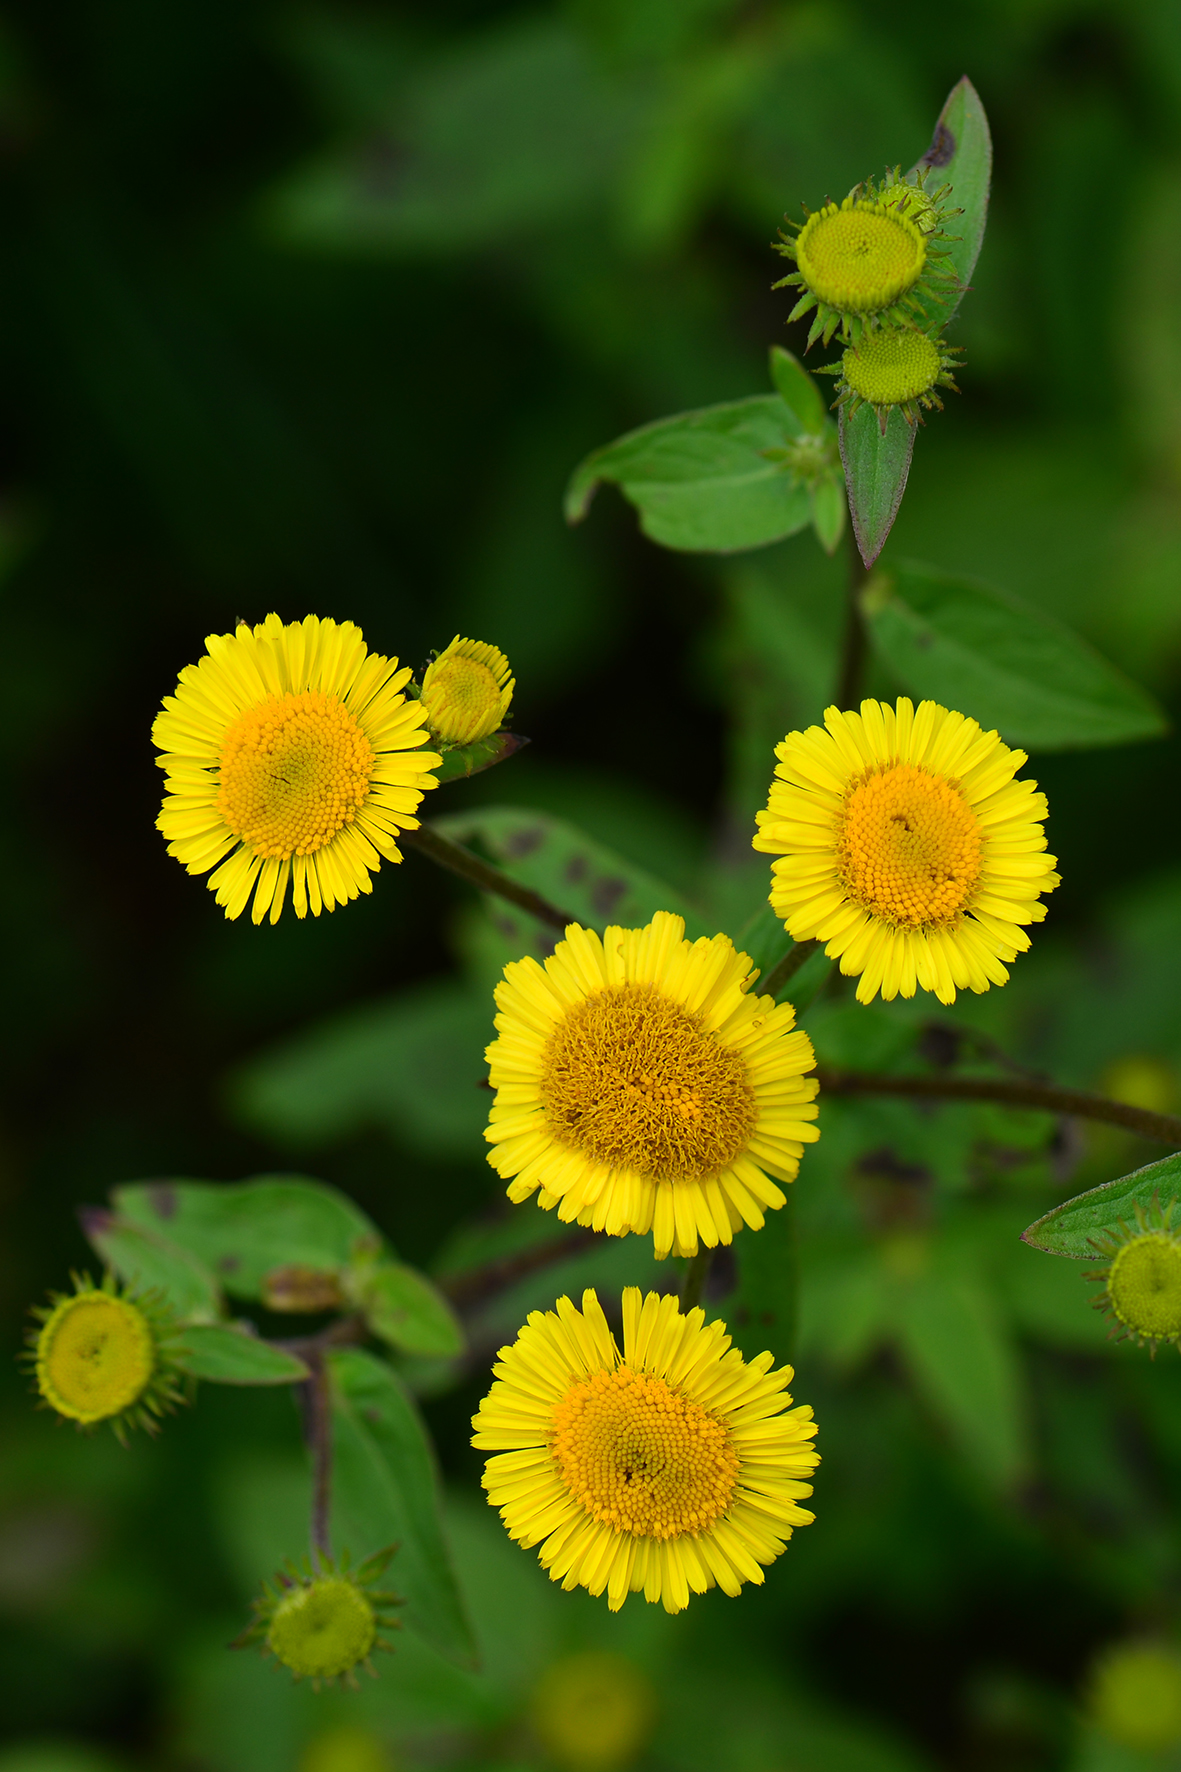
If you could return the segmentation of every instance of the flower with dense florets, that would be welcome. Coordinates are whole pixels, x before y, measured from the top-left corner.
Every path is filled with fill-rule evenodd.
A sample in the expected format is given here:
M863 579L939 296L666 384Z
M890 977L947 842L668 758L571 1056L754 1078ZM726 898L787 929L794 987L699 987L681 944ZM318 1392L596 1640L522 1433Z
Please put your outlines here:
M500 729L510 706L515 685L508 659L495 646L457 636L425 669L420 699L429 721L432 740L444 748L475 743Z
M154 1434L160 1417L184 1399L170 1360L180 1332L157 1294L137 1294L121 1289L109 1273L97 1289L85 1275L75 1277L73 1294L51 1294L51 1306L33 1311L42 1326L30 1335L29 1359L43 1403L84 1429L108 1420L121 1442L130 1427L139 1426Z
M1099 1253L1109 1256L1107 1265L1087 1277L1104 1283L1104 1290L1092 1303L1114 1319L1112 1334L1117 1340L1129 1337L1148 1347L1153 1357L1159 1344L1168 1342L1181 1349L1181 1232L1171 1222L1178 1202L1172 1199L1162 1212L1158 1199L1148 1210L1134 1202L1135 1229L1122 1222L1118 1229L1090 1241Z
M820 372L837 374L836 402L851 417L863 404L872 406L884 436L891 410L898 409L909 424L922 421L921 409L943 408L937 390L940 386L959 392L951 372L955 369L954 348L914 326L890 326L866 333L845 351L840 363Z
M356 1687L355 1670L360 1665L373 1675L370 1657L375 1648L392 1652L393 1646L379 1634L384 1629L399 1627L400 1622L389 1614L389 1608L402 1602L394 1593L377 1589L375 1585L397 1549L390 1546L351 1571L346 1553L338 1566L322 1555L315 1573L306 1562L302 1568L291 1561L274 1576L275 1588L264 1582L262 1595L253 1602L254 1620L233 1646L242 1647L256 1641L297 1679L309 1678L317 1691L322 1680Z

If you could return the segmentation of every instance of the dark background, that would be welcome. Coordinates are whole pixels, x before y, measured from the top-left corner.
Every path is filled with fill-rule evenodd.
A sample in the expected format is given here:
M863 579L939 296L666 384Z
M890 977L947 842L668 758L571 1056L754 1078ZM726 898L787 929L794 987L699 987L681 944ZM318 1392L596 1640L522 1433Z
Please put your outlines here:
M679 884L706 888L765 790L770 752L751 743L750 641L738 579L714 561L659 553L610 491L575 532L561 524L560 492L579 457L629 427L689 406L765 390L767 345L791 343L769 243L782 216L922 151L948 88L967 71L996 133L996 195L982 260L954 336L967 348L961 395L922 434L893 549L991 579L1055 612L1175 707L1181 670L1181 20L1166 1L997 0L954 7L590 0L532 10L489 3L308 8L225 0L109 1L0 9L0 538L4 1009L0 1024L0 1311L15 1354L29 1303L87 1259L73 1210L120 1180L159 1173L231 1179L292 1161L290 1146L234 1103L237 1068L286 1034L453 966L453 892L415 856L378 876L373 896L317 922L234 926L164 852L149 731L156 706L209 634L275 611L356 619L371 645L416 665L459 630L503 646L518 676L514 719L533 747L491 780L444 792L550 806ZM648 1666L664 1705L654 1764L697 1764L670 1720L710 1666L733 1764L764 1772L1064 1766L1080 1753L1073 1716L1095 1648L1130 1631L1171 1629L1177 1596L1178 1382L1167 1366L1023 1338L1037 1461L1017 1488L988 1490L911 1395L889 1342L863 1366L801 1366L800 1396L829 1403L830 1514L738 1608L712 1595L672 1634L641 1615L614 1644ZM239 1520L291 1477L296 1434L286 1398L212 1396L154 1446L82 1441L34 1416L16 1372L6 1381L0 1462L0 1725L16 1744L3 1772L136 1766L295 1771L320 1714L217 1659L243 1608ZM1180 966L1176 739L1107 753L1035 758L1065 879L1012 1004L979 1012L1083 1084L1132 1058L1168 1106L1181 1029L1164 984ZM480 1156L434 1159L363 1123L300 1161L356 1194L412 1259L428 1263L460 1216L496 1198ZM363 1714L394 1764L531 1765L540 1749L514 1730L540 1650L522 1651L472 1695L398 1700L399 1661ZM765 555L826 668L839 622L838 582L807 534ZM464 1436L480 1377L428 1407L446 1473L462 1487L461 1563L494 1557ZM759 733L816 714L825 691L761 661ZM1081 1186L1157 1154L1099 1144ZM601 1631L579 1597L552 1630ZM74 1742L41 1761L28 1742Z

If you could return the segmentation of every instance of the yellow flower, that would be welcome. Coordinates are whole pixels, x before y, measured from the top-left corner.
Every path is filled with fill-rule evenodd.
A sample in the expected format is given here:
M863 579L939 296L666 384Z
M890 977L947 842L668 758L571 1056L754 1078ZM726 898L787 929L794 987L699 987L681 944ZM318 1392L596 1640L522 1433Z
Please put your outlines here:
M795 1179L804 1143L817 1139L813 1050L805 1033L793 1030L794 1009L749 992L757 974L725 934L689 943L682 918L660 911L644 929L608 928L604 937L573 923L543 968L532 957L508 964L496 991L498 1040L486 1050L496 1094L485 1136L493 1146L488 1161L510 1184L507 1196L518 1204L537 1191L539 1206L612 1235L653 1232L656 1256L695 1254L700 1240L712 1248L746 1224L760 1229L766 1211L786 1202L778 1182Z
M274 613L254 629L241 623L233 635L209 635L205 657L182 671L175 697L167 697L152 729L168 790L157 822L173 855L194 875L216 868L208 883L230 919L239 916L254 893L253 922L278 921L290 882L296 916L315 915L371 890L370 874L385 860L401 861L396 834L419 826L414 814L441 758L421 748L429 738L421 705L401 694L411 674L395 660L369 653L356 625L312 617L285 626Z
M42 1326L30 1336L31 1360L41 1398L61 1416L87 1427L108 1419L120 1440L131 1425L157 1431L157 1418L182 1399L169 1365L168 1345L175 1335L173 1323L152 1298L134 1297L120 1291L110 1275L98 1289L84 1276L75 1278L72 1295L51 1294L51 1307L34 1311Z
M630 1765L647 1745L655 1721L656 1695L650 1680L635 1663L616 1653L591 1650L566 1656L548 1667L534 1694L531 1710L534 1731L550 1757L571 1772L609 1772Z
M1153 1357L1160 1342L1171 1343L1181 1349L1181 1233L1170 1223L1178 1201L1172 1200L1162 1213L1157 1202L1155 1210L1147 1211L1135 1202L1136 1230L1125 1224L1093 1241L1094 1248L1110 1257L1108 1265L1086 1277L1105 1282L1104 1291L1093 1301L1096 1307L1113 1317L1124 1335L1148 1346Z
M420 698L429 720L433 740L444 746L471 744L496 732L502 724L510 706L515 685L507 658L496 647L457 636L426 669Z
M837 404L844 406L850 416L864 404L872 405L884 435L891 408L898 407L910 425L921 420L920 408L943 410L936 388L943 387L958 391L951 372L957 365L945 344L912 326L889 326L864 334L858 344L847 349L838 368Z
M1111 1646L1099 1657L1092 1676L1090 1707L1094 1720L1107 1736L1129 1747L1156 1754L1181 1740L1181 1657L1171 1644L1146 1641L1121 1643Z
M815 1518L798 1503L812 1493L808 1479L817 1464L811 1408L789 1409L791 1368L774 1371L770 1352L746 1364L720 1322L706 1323L699 1307L682 1317L678 1298L626 1288L622 1296L623 1350L619 1351L594 1290L584 1291L581 1312L564 1296L552 1312L533 1312L513 1345L500 1350L492 1388L473 1420L473 1446L498 1454L487 1461L483 1482L511 1537L527 1549L539 1544L540 1563L567 1592L580 1585L618 1610L633 1591L675 1613L714 1584L735 1596L744 1582L763 1583L762 1567L779 1557L794 1528Z
M1047 804L1033 782L1012 780L1027 757L962 715L925 700L917 709L903 696L894 708L868 699L857 714L828 708L824 726L788 734L775 751L779 759L766 810L759 813L754 848L776 855L770 903L795 940L820 939L846 975L859 976L858 1001L914 995L917 986L952 1004L958 988L981 992L1008 980L1005 964L1030 945L1023 926L1045 918L1040 896L1059 884L1041 825Z
M347 1555L338 1566L324 1556L317 1572L290 1562L276 1575L274 1590L264 1581L261 1596L253 1602L254 1620L234 1646L262 1641L263 1650L289 1669L297 1681L308 1676L317 1691L321 1680L355 1686L355 1669L360 1665L373 1672L369 1657L375 1649L392 1650L392 1645L380 1636L381 1629L398 1627L399 1622L388 1613L391 1606L402 1603L393 1592L379 1591L375 1585L397 1549L391 1546L350 1571Z

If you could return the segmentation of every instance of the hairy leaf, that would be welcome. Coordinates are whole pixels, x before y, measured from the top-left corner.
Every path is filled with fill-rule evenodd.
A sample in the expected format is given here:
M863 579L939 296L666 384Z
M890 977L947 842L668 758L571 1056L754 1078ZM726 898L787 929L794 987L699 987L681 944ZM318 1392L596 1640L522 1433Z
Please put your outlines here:
M132 1214L122 1217L102 1208L83 1208L78 1216L87 1239L104 1261L127 1285L142 1291L160 1290L165 1296L169 1307L179 1321L187 1323L214 1323L223 1313L223 1301L217 1278L200 1256L152 1228L130 1221Z
M383 1262L359 1273L351 1290L373 1333L402 1352L421 1356L447 1358L460 1354L464 1346L463 1329L446 1299L424 1275L404 1263Z
M476 1648L456 1582L440 1516L440 1499L431 1446L418 1412L396 1373L383 1361L361 1350L346 1350L328 1355L333 1407L333 1540L337 1554L346 1549L357 1561L395 1542L400 1547L390 1571L390 1585L405 1598L404 1622L448 1658L466 1667L475 1664Z
M919 564L906 563L876 575L863 594L862 605L873 646L911 692L972 715L986 729L996 727L1007 741L1029 749L1052 750L1100 746L1159 736L1166 728L1165 714L1145 691L1133 684L1069 629L1008 593Z
M444 751L441 766L433 772L440 784L456 779L464 779L506 760L529 743L528 739L505 730L501 730L485 738L466 745L458 745Z
M873 408L862 404L850 419L842 407L839 419L840 450L845 476L851 521L861 558L868 569L877 559L894 522L907 483L917 426L908 422L897 408L890 409L884 436Z
M185 1331L183 1349L174 1355L176 1365L196 1379L234 1385L272 1385L304 1381L309 1377L308 1367L297 1356L241 1329L222 1324L191 1327Z
M1146 1213L1158 1205L1165 1207L1181 1198L1181 1153L1176 1153L1123 1177L1094 1188L1058 1205L1026 1229L1021 1240L1032 1247L1047 1253L1092 1261L1097 1258L1095 1243L1106 1232L1117 1232L1121 1225L1135 1226L1137 1205Z

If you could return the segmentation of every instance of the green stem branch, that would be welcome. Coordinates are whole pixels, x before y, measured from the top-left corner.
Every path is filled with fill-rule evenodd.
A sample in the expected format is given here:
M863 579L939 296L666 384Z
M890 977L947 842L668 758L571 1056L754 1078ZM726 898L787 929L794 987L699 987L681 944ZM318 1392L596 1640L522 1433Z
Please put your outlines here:
M423 824L416 830L402 831L399 841L416 849L438 865L468 881L482 891L496 895L524 910L538 920L564 933L567 925L579 921L576 917L554 906L539 895L485 861L469 849L444 836L431 825Z
M886 1094L919 1098L988 1101L1021 1109L1039 1110L1112 1124L1175 1148L1181 1148L1181 1118L1155 1112L1086 1092L1017 1077L997 1078L967 1078L933 1075L888 1075L841 1070L837 1067L819 1066L816 1074L823 1094Z
M713 1251L704 1245L700 1245L697 1254L690 1258L684 1273L680 1296L681 1313L686 1313L700 1304L712 1261Z
M815 939L796 943L757 986L760 995L769 995L777 1000L787 984L820 947L821 943Z

